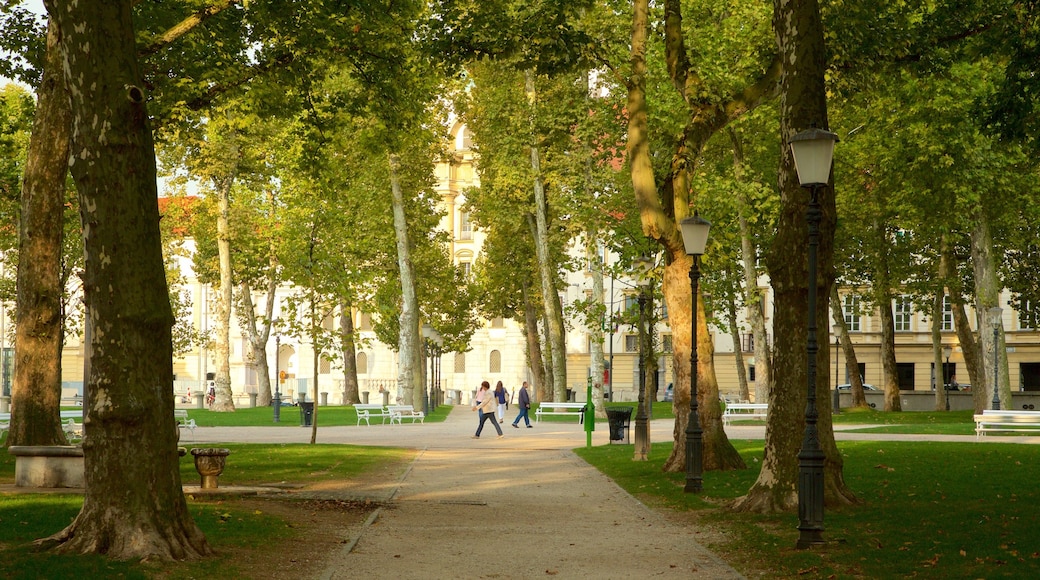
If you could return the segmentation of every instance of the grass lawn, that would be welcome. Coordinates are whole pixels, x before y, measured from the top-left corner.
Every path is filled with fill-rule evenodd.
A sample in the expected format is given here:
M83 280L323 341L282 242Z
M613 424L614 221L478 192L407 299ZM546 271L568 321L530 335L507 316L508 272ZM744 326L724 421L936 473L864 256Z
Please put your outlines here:
M31 542L62 530L79 513L83 496L69 494L27 493L0 496L0 577L7 579L72 578L121 578L128 579L249 578L249 570L237 568L238 561L226 558L210 558L197 562L162 564L111 561L101 556L59 555L32 550ZM232 451L227 461L235 466L220 477L220 485L274 485L287 482L296 485L346 479L390 468L399 471L416 455L414 450L343 445L306 445L224 444ZM303 529L254 505L248 506L249 498L197 498L188 496L188 505L194 519L216 552L224 555L252 551L267 546L282 546L289 551L308 542ZM14 457L0 451L0 483L12 484L14 480ZM182 482L197 483L199 478L188 455L180 461ZM387 478L396 479L400 473L386 473Z
M745 493L756 479L762 459L762 440L732 441L750 468L741 471L705 473L702 495L683 494L684 473L662 473L661 466L671 450L671 443L653 444L651 462L632 462L632 446L605 446L575 451L647 504L673 511L696 526L707 526L722 533L704 535L705 545L748 577L779 578L1040 578L1040 547L1035 530L1040 517L1040 487L1035 485L1037 448L1029 445L926 442L840 442L846 482L862 503L825 512L826 546L804 551L793 550L798 534L796 513L769 516L731 512L725 504Z
M273 409L269 407L240 408L233 412L216 412L205 409L187 409L189 418L194 419L199 427L234 426L288 426L301 424L300 408L295 406L281 406L280 411L280 423L273 423ZM352 406L318 406L317 411L318 426L332 426L357 425L357 414ZM453 407L449 405L441 405L427 415L425 422L443 422Z

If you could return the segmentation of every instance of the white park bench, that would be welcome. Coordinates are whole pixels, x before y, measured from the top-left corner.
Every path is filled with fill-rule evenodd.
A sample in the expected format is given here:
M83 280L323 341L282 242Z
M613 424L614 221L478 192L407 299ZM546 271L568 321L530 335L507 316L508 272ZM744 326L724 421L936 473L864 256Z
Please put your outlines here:
M174 409L174 417L178 425L178 429L188 429L192 436L192 441L194 441L194 432L197 426L195 420L188 417L188 412L184 409Z
M741 420L764 419L768 417L768 404L762 403L726 403L723 415L724 426L729 426L733 420Z
M385 420L392 417L390 412L380 404L355 404L354 408L357 414L357 426L363 419L366 423L366 425L370 425L370 419L376 418L380 418L384 424Z
M535 412L536 422L540 422L543 415L562 415L577 416L580 424L584 422L584 411L587 404L576 402L541 402Z
M984 410L982 414L974 415L976 438L992 432L1031 432L1040 435L1040 411L1008 410Z
M80 421L83 416L83 410L76 410L74 411L59 411L59 417L62 428L68 438L74 441L82 439L83 433L83 427ZM9 430L11 413L0 413L0 436Z
M424 415L423 411L414 410L412 406L408 405L391 405L386 408L390 415L390 423L393 424L395 422L402 425L402 419L410 419L413 423L417 421L424 423Z

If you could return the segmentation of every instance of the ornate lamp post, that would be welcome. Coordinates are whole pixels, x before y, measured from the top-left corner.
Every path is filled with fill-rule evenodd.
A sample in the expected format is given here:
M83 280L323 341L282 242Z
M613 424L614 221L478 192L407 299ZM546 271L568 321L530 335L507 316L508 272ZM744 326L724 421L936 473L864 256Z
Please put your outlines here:
M942 348L946 363L942 373L943 379L943 387L945 391L945 410L950 412L950 371L949 360L952 353L952 347L948 345L944 345Z
M275 379L275 392L273 398L273 422L277 423L280 422L280 409L281 403L280 384L281 380L280 361L280 333L276 333L275 371L274 375Z
M841 325L839 324L835 324L831 327L835 336L835 376L833 402L833 409L834 413L840 413L840 393L838 389L838 385L841 384L839 376L840 365L839 356L840 349Z
M799 483L798 487L800 534L795 548L802 549L824 542L822 535L824 528L824 468L825 456L818 439L816 396L816 360L818 351L816 314L817 284L817 252L819 245L819 226L822 216L817 190L828 185L832 164L834 144L838 140L836 134L822 129L813 128L794 135L789 139L800 185L810 190L810 199L806 212L806 219L808 226L808 291L807 390L807 404L805 414L805 430L802 447L799 456Z
M1001 323L1002 309L999 305L988 309L989 320L992 327L993 337L993 387L992 410L1000 410L999 389L999 368L1000 358L998 353L999 343L999 327Z
M647 461L649 452L649 440L647 404L645 398L646 385L645 378L645 359L647 355L646 340L646 305L648 300L646 291L650 283L649 272L653 266L653 261L648 257L642 256L633 260L633 268L639 290L638 298L639 316L638 321L639 355L638 363L639 381L638 404L635 425L635 440L634 461Z
M697 370L698 361L697 348L698 283L700 276L699 264L700 256L704 253L711 223L695 214L680 221L686 253L693 259L690 272L691 288L691 307L690 404L690 412L686 429L686 482L684 492L693 494L702 490L703 457L703 432L699 419L698 403Z

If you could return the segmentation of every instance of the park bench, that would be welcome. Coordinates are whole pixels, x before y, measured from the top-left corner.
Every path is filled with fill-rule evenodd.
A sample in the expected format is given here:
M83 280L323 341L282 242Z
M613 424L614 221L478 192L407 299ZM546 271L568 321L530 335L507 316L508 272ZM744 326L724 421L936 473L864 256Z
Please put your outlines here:
M194 432L197 426L195 420L188 417L188 412L184 409L174 409L174 417L178 425L178 429L188 429L190 432L192 437L192 441L194 441Z
M383 424L387 418L393 418L388 409L384 408L382 404L355 404L354 408L357 414L357 426L363 419L366 423L366 425L370 425L370 419L376 418L380 418Z
M727 403L723 415L724 426L729 426L733 420L765 419L768 415L768 404L762 403Z
M577 416L580 424L584 422L584 416L586 404L575 402L541 402L535 412L536 421L540 423L542 415L564 415Z
M386 408L390 415L390 423L392 424L396 422L401 425L403 419L410 419L414 423L417 419L420 423L424 423L425 416L423 411L414 410L412 406L408 405L391 405Z
M62 424L62 428L70 442L82 440L83 435L83 424L77 420L82 420L83 414L83 410L76 410L74 411L60 411L59 416Z
M1006 410L984 410L982 414L974 415L976 437L978 438L992 432L1032 432L1040 435L1040 411Z

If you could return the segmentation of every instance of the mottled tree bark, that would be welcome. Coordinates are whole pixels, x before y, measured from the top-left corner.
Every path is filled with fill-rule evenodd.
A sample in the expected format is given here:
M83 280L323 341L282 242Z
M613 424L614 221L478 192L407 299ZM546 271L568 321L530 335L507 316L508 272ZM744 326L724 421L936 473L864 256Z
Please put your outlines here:
M57 445L67 443L59 418L61 390L61 352L63 341L61 302L63 291L61 280L61 255L63 243L63 216L72 114L62 68L63 62L60 45L60 27L53 18L48 23L46 56L42 81L37 90L37 106L30 139L21 195L21 218L19 226L19 257L17 273L15 360L12 395L13 411L6 445Z
M230 201L231 189L235 179L232 175L213 179L217 197L218 212L217 217L217 241L220 284L218 290L216 303L217 335L214 346L214 351L217 363L217 369L215 373L215 397L210 409L214 411L233 412L235 407L232 395L230 371L230 330L233 295L233 278L231 261L230 218Z
M546 376L540 341L538 326L538 313L531 296L529 285L525 279L521 281L523 295L525 320L524 331L527 347L527 361L532 374L533 387L532 392L537 402L550 400L551 389L546 387Z
M61 552L103 554L115 559L169 560L199 557L211 551L188 511L180 481L177 448L178 431L173 415L171 331L174 319L167 291L159 225L154 147L145 104L147 98L137 62L130 0L80 0L76 2L46 1L48 11L63 32L62 49L72 108L71 170L79 193L85 252L83 283L87 322L91 329L84 449L86 490L81 511L67 528L43 542L56 541Z
M343 299L340 305L340 339L344 370L344 382L343 405L360 404L357 370L355 335L353 320L353 311L350 301Z
M412 405L417 410L421 410L422 399L414 396L419 378L417 374L418 360L419 313L415 284L414 268L412 263L410 246L403 193L399 178L400 158L397 154L391 154L389 159L393 216L399 272L402 289L402 304L399 319L399 342L398 349L400 356L398 375L398 388L402 391L403 403Z
M859 372L858 359L844 317L836 284L832 286L830 303L833 320L840 328L839 333L841 344L842 354L845 361L846 373L849 379L853 407L867 408L868 404L866 400L861 377Z
M826 373L816 373L815 384L808 385L808 313L806 308L809 283L816 286L817 300L814 315L817 321L827 321L827 297L834 282L833 253L835 218L835 201L832 187L823 187L819 193L822 215L817 276L815 280L808 280L807 260L808 230L806 210L810 198L809 191L799 186L788 144L794 133L814 127L827 128L828 123L824 75L826 64L823 28L817 0L775 0L773 25L782 67L780 94L780 128L782 145L779 171L780 213L775 239L767 258L767 265L775 292L774 331L775 338L773 384L770 389L764 460L758 479L746 495L735 503L735 509L760 512L788 511L797 508L798 455L803 439L808 388L814 388L817 401L828 401L829 383ZM844 483L841 457L834 441L829 404L820 404L817 437L825 456L824 477L825 502L832 505L852 502L856 498ZM828 348L816 351L816 368L828 368ZM828 345L826 324L816 324L817 344Z

